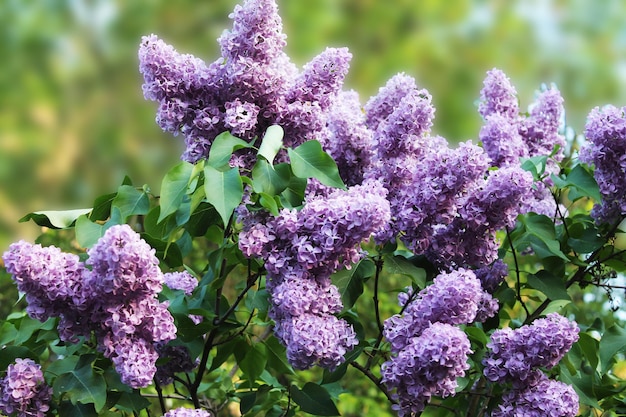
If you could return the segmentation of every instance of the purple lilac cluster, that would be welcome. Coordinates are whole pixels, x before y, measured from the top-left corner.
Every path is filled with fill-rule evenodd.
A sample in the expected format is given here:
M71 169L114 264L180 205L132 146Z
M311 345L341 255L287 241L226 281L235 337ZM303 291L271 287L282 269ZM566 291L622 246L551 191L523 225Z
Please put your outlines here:
M542 379L542 374L539 368L549 369L555 366L577 340L579 329L575 323L556 313L551 313L544 318L536 320L532 324L523 326L514 330L508 328L495 330L488 345L488 352L483 361L484 373L488 380L499 383L510 382L514 388L520 388L533 386Z
M341 88L349 67L351 55L346 48L328 48L298 71L283 50L286 44L286 37L282 32L282 23L275 0L246 0L242 5L238 5L230 16L234 26L218 39L222 57L208 65L198 58L178 52L154 35L144 37L139 50L140 70L144 78L143 92L146 99L158 102L157 122L163 130L184 136L186 147L182 159L193 163L207 157L213 139L220 133L227 130L249 142L262 135L269 126L279 123L285 131L285 145L293 147L309 139L323 139L329 136L326 120L327 114Z
M620 108L610 105L601 108L597 107L592 110L588 116L585 131L587 141L582 147L580 153L580 160L595 167L594 175L602 197L602 202L598 202L594 207L591 214L597 222L602 223L617 224L626 213L626 176L624 167L626 166L626 107Z
M578 414L579 406L579 397L571 386L561 382L549 379L543 375L537 384L532 386L516 390L512 390L504 394L502 403L491 413L491 417L507 417L511 416L542 417L546 416L555 417L573 417Z
M410 292L399 295L400 304L404 307L402 315L395 315L385 321L383 334L390 343L393 357L381 366L382 379L388 389L393 390L393 397L397 402L396 410L402 416L421 411L433 395L442 396L453 395L457 384L456 379L463 376L468 367L467 356L471 352L469 340L464 332L456 326L492 317L498 311L498 303L492 296L481 288L481 283L471 270L460 269L449 273L442 273L435 278L432 284L415 295Z
M47 385L44 379L40 365L29 359L17 358L14 363L9 365L6 371L6 375L0 380L0 413L10 416L12 415L20 417L44 417L49 409L49 404L52 394L52 388Z
M490 172L486 179L476 183L474 189L460 199L459 215L446 226L441 225L436 229L426 256L434 263L443 268L449 268L453 266L481 268L493 263L497 258L498 243L496 239L496 232L505 228L514 226L517 215L523 212L524 203L531 194L533 179L531 174L518 167L506 167Z
M564 157L563 151L565 144L564 136L560 133L564 114L563 99L557 89L553 87L540 92L529 109L528 115L520 115L517 100L517 92L506 75L501 70L493 69L487 73L481 93L481 101L479 105L479 112L485 121L479 136L485 150L491 159L491 164L498 167L519 166L521 158L540 156L551 156L547 161L546 174L558 174L559 170L558 164ZM534 185L534 196L526 202L525 212L531 211L551 216L556 212L556 204L548 188L551 183L549 176L543 181L536 181Z
M176 409L171 410L162 416L165 417L212 417L211 413L204 410L198 409L193 409L181 407Z
M12 274L19 290L25 292L29 303L28 312L33 318L44 320L50 317L59 317L58 331L61 339L72 341L81 336L90 336L93 332L104 355L112 360L123 382L134 388L148 386L156 370L155 362L159 358L153 343L174 340L176 330L172 316L167 309L168 304L159 302L156 295L161 291L163 279L154 250L127 225L118 225L110 228L88 252L89 258L85 263L79 262L77 256L66 254L53 247L46 248L21 241L12 245L3 257L8 272Z
M410 415L422 411L433 395L443 397L454 395L457 384L457 378L465 376L465 371L470 368L466 360L471 352L469 340L464 332L457 327L443 323L432 323L420 335L410 338L406 346L401 350L390 360L381 365L382 382L390 389L394 390L392 395L396 403L392 407L400 417Z
M163 274L164 283L167 287L173 290L181 290L187 295L191 295L193 291L198 285L198 281L193 275L186 271L179 272L171 272Z
M342 266L349 267L360 259L359 244L386 225L390 216L389 204L385 198L386 190L378 182L367 182L362 185L354 186L345 191L338 190L325 197L319 196L312 198L301 211L283 209L278 216L262 219L252 214L247 218L242 218L243 229L239 236L239 247L246 256L263 258L267 272L267 288L271 296L270 317L276 322L275 335L287 348L287 357L294 367L304 369L316 365L331 369L342 363L344 354L358 343L353 329L347 322L334 316L343 308L337 288L331 283L330 275Z

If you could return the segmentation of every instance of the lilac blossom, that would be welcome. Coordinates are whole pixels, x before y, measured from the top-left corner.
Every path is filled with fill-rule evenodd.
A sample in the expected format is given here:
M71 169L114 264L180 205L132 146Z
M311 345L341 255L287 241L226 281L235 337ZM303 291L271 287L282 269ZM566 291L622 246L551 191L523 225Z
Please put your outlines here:
M479 137L484 149L491 159L491 165L498 167L519 164L521 158L528 157L528 149L519 132L518 125L509 118L499 113L492 113L486 118L485 123L480 131Z
M549 379L544 374L535 385L522 388L518 390L513 390L506 392L503 396L502 403L491 413L491 417L507 417L511 416L542 417L546 416L555 417L573 417L578 414L579 406L579 398L573 388L565 383Z
M595 167L594 175L602 197L602 202L596 202L591 214L597 222L615 224L619 222L626 212L626 176L624 167L626 167L626 107L619 108L611 105L601 108L597 107L592 110L588 116L585 131L587 141L582 147L580 153L580 160Z
M509 78L500 70L495 68L487 72L487 75L483 83L484 85L480 95L479 113L485 118L493 114L499 114L508 119L515 120L518 116L519 108L516 89L511 83Z
M181 407L169 411L162 416L165 417L213 417L210 413L204 410L200 409L193 409Z
M160 360L156 363L157 369L154 378L157 383L161 385L167 385L173 382L175 374L182 372L190 372L198 365L199 361L193 361L188 348L183 345L175 345L160 343L154 344Z
M549 369L556 365L577 340L579 330L575 322L570 321L556 313L551 313L544 318L536 320L531 325L526 325L514 330L507 328L495 330L487 346L488 352L483 361L485 377L493 382L511 382L515 388L535 385L542 375L540 367Z
M192 275L186 271L182 271L180 272L175 272L165 273L163 276L165 285L169 288L173 290L182 290L187 296L191 295L193 291L198 285L198 280Z
M47 385L44 379L40 365L29 359L17 358L14 363L10 364L7 369L4 377L0 379L0 412L7 415L12 415L20 417L44 417L50 408L49 404L52 394L52 388Z
M403 73L399 73L394 76L387 82L385 86L380 88L378 94L370 99L366 104L364 108L366 116L366 125L373 131L377 130L378 126L388 118L406 94L407 92L417 90L416 82L414 78Z
M485 266L474 271L475 275L480 281L483 289L487 292L494 293L508 275L508 265L502 260L499 259L490 265Z
M469 324L475 321L479 311L485 316L492 316L497 310L498 305L495 301L495 311L492 301L492 297L481 288L480 282L471 270L460 269L447 273L441 273L434 279L433 283L418 293L415 297L402 295L399 301L405 306L403 315L395 315L385 321L383 333L386 339L391 343L392 351L400 351L409 343L411 339L418 336L433 323L438 322L452 325ZM485 311L480 311L483 306ZM487 311L490 307L493 311Z
M563 99L559 91L555 86L539 93L535 101L530 107L528 117L522 120L520 128L520 134L522 135L527 146L529 155L550 155L558 146L558 152L552 157L557 161L563 160L563 150L565 146L565 138L560 132L563 121L564 114Z
M467 362L468 356L471 352L469 339L463 331L453 325L442 323L433 323L420 334L407 340L407 344L389 360L381 366L382 381L388 389L392 391L392 397L397 403L391 406L401 417L422 411L432 396L446 397L454 394L457 386L457 378L463 377L469 366Z

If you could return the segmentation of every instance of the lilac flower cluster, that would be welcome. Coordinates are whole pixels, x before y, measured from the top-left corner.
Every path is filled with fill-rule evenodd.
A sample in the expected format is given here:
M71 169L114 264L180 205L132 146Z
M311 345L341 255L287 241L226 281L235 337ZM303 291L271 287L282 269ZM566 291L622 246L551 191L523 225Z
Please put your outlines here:
M434 263L444 268L449 268L453 266L481 268L493 263L497 258L498 243L496 239L496 232L507 227L512 227L518 214L523 212L524 202L530 197L533 183L532 175L518 167L505 167L494 171L490 171L487 179L475 182L475 188L460 199L459 215L453 219L451 223L446 226L441 226L436 229L426 256Z
M171 345L160 342L154 345L159 356L159 362L156 364L157 368L154 378L157 383L162 386L167 385L173 382L174 376L178 373L190 372L198 365L199 361L192 360L189 349L183 345Z
M165 417L211 417L210 413L204 410L198 409L193 409L181 407L176 409L171 410L162 416Z
M89 337L93 332L104 355L112 360L123 382L134 388L148 386L156 370L155 362L159 358L153 343L174 340L176 330L167 303L160 303L156 295L161 291L163 279L154 250L127 225L112 226L88 252L89 257L85 264L79 261L77 256L63 253L58 248L50 247L46 248L21 241L12 245L3 257L8 272L12 274L19 290L27 294L28 312L33 318L44 320L50 317L60 317L58 328L62 340L75 340L80 336Z
M192 163L207 157L213 139L225 129L249 142L260 136L270 125L279 124L285 131L286 146L294 146L310 139L323 139L330 135L326 124L326 114L341 89L352 55L344 48L328 48L310 62L299 72L283 51L286 43L275 0L246 0L242 6L238 5L230 16L233 21L233 28L218 39L222 57L208 65L201 60L190 55L180 54L154 35L144 37L139 50L140 70L144 78L143 90L145 98L159 103L157 122L162 129L175 134L182 133L187 147L181 158Z
M402 417L422 411L432 396L444 396L454 395L458 377L464 377L466 369L470 369L466 359L471 352L469 340L464 332L457 327L442 323L432 323L418 336L409 339L407 345L392 358L381 366L382 382L390 389L394 389L392 396L398 402L391 407Z
M381 369L383 381L390 390L395 390L392 395L398 404L396 408L400 416L421 411L432 395L444 396L453 395L457 385L456 378L464 376L465 370L469 368L466 356L471 353L469 341L465 333L456 326L486 319L494 315L498 309L498 304L489 293L482 290L480 282L471 270L460 269L449 273L442 273L435 278L432 284L415 295L410 292L399 296L400 304L404 306L402 315L395 315L385 321L383 334L390 343L393 357L382 365Z
M353 329L348 323L334 315L343 308L337 288L331 283L330 275L341 266L350 266L360 259L359 244L386 225L390 216L389 204L385 198L385 189L377 182L368 182L362 185L351 187L346 191L338 190L325 197L313 197L301 211L284 209L278 216L267 218L263 221L252 214L247 218L243 218L243 229L239 236L239 247L246 256L263 258L267 272L267 288L271 296L270 317L276 322L275 335L287 348L287 356L291 364L298 369L304 369L316 365L331 369L342 363L344 354L358 343Z
M537 417L551 416L552 417L573 417L578 414L579 406L579 397L571 386L561 382L549 379L543 375L535 385L510 391L503 395L503 402L491 413L491 417L505 417L514 416Z
M625 173L626 159L626 107L619 108L611 105L601 108L597 107L592 110L588 116L585 131L587 141L582 147L580 153L580 160L595 167L594 175L602 197L602 202L598 202L594 207L591 214L597 222L615 224L619 222L626 213L626 177Z
M551 313L544 318L536 320L532 324L523 326L515 330L508 328L495 330L491 337L491 340L487 346L489 350L483 361L485 375L490 381L500 383L511 382L514 388L519 388L533 386L541 380L542 374L538 368L549 369L556 365L567 352L578 338L579 330L575 322L570 321L556 313Z
M186 271L179 272L171 272L163 274L164 284L169 288L175 290L181 290L187 295L191 295L193 291L198 285L198 280L192 275Z
M519 166L520 158L553 155L547 160L546 174L558 174L559 170L558 162L562 160L565 143L564 137L560 132L564 113L563 98L555 87L540 92L531 106L527 116L520 115L517 100L517 92L503 72L497 69L488 71L481 94L481 101L479 105L479 112L483 117L485 122L480 132L480 139L485 150L491 159L491 164L498 167ZM524 210L552 216L556 210L556 204L548 188L551 182L548 176L544 181L536 181L534 185L535 190L533 198L529 199Z
M52 388L47 385L44 379L40 366L30 359L17 358L14 363L9 365L6 371L6 375L0 379L0 413L10 416L13 415L20 417L44 417L49 409L49 403L52 393Z

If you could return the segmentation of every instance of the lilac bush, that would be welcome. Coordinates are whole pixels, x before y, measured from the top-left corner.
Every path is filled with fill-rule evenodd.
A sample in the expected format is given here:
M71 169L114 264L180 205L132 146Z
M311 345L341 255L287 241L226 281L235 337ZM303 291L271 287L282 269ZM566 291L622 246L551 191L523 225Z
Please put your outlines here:
M16 241L3 255L4 266L26 301L26 314L13 314L0 327L0 395L0 411L9 415L64 415L157 414L165 417L212 416L227 412L248 415L340 414L334 400L354 388L344 382L358 372L379 390L397 415L575 416L580 407L590 417L592 408L618 406L625 386L615 377L616 349L625 334L620 325L604 328L568 305L590 284L607 289L626 261L611 228L624 218L622 189L626 149L621 144L625 110L612 106L590 112L580 158L565 145L563 97L555 86L540 91L526 113L520 110L516 88L502 70L487 71L477 108L484 122L475 140L454 145L433 132L435 111L431 94L406 73L397 74L362 104L358 92L342 90L352 56L347 48L327 48L299 69L290 60L275 0L245 0L230 16L233 26L219 38L220 56L212 62L181 53L155 35L143 37L138 51L144 98L157 103L157 124L165 131L182 136L185 146L182 161L165 174L159 196L126 180L116 193L97 199L91 212L70 212L74 254L52 246ZM49 211L29 215L40 226L58 227ZM385 293L398 294L399 306L387 306ZM26 358L41 356L43 368ZM324 371L300 373L316 366Z

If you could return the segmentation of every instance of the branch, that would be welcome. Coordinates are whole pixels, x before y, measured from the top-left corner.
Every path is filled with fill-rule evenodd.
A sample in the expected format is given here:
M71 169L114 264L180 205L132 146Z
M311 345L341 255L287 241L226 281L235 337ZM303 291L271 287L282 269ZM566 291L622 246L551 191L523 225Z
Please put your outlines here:
M370 370L364 367L357 362L353 361L349 363L358 370L362 373L376 385L383 393L387 398L391 404L395 404L396 402L391 395L383 385L381 381L381 378L377 378Z
M510 230L508 226L506 228L507 239L509 242L512 254L514 260L516 275L516 296L518 300L521 304L525 312L527 318L530 314L527 307L523 301L521 295L521 290L520 271L519 264L517 258L516 251L513 244L510 234Z

